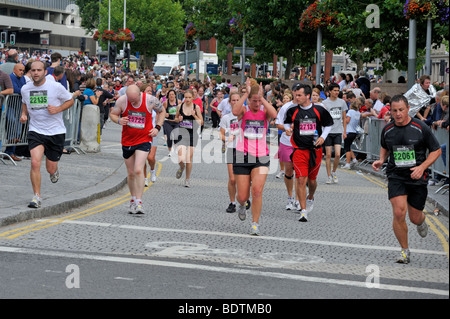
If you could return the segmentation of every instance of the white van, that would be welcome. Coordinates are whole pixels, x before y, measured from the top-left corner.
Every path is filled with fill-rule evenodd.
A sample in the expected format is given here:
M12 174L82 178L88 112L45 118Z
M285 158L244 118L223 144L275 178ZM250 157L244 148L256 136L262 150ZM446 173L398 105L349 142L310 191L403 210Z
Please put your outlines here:
M153 67L153 70L155 74L160 75L164 75L169 76L174 68L178 66L179 64L179 59L177 54L157 54L157 58L156 62Z

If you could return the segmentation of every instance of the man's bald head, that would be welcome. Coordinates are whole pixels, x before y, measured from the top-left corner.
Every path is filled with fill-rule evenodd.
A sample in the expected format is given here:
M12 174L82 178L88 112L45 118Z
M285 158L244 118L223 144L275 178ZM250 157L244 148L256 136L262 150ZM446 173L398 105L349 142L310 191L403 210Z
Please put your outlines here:
M129 101L133 104L137 104L140 100L140 90L138 86L133 84L134 85L129 85L126 90L126 94Z

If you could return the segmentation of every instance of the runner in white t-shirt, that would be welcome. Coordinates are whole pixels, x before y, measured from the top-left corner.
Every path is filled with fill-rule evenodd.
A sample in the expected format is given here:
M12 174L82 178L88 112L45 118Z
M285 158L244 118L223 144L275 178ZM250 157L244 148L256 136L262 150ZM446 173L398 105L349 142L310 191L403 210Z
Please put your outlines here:
M52 182L55 183L59 180L58 162L63 152L66 129L64 124L62 112L71 107L74 103L72 96L60 83L46 80L46 69L43 61L36 61L32 63L31 72L32 81L23 86L21 90L22 102L22 112L20 120L21 123L26 123L29 115L29 124L28 141L31 157L31 170L30 175L34 196L28 207L37 208L41 206L41 176L40 169L42 159L45 153L46 159L46 167Z

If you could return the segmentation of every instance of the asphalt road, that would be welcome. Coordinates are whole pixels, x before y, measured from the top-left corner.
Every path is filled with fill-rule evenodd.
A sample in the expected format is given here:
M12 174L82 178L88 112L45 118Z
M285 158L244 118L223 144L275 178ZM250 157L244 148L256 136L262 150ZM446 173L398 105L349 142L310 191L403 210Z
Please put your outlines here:
M235 214L228 214L224 211L228 205L226 165L219 160L220 144L216 136L214 141L204 140L197 150L191 180L192 188L186 188L174 177L178 166L167 155L167 147L159 146L157 154L158 181L148 187L144 194L145 216L127 214L128 191L126 187L111 196L97 200L77 209L46 219L37 219L0 228L0 298L78 298L114 298L176 299L169 307L170 312L188 311L183 300L207 299L212 300L242 299L259 300L267 304L278 299L322 298L327 299L394 299L398 298L411 299L449 299L448 217L426 214L431 231L423 240L408 220L411 261L408 265L395 264L399 248L392 230L391 209L384 180L353 171L338 170L339 184L326 185L325 165L321 168L318 179L319 183L314 208L307 223L297 222L298 215L284 209L287 197L283 181L275 178L277 167L274 159L264 190L261 237L249 236L251 217L242 223ZM118 141L106 140L103 152L120 153ZM210 312L223 313L223 308L217 307ZM198 314L207 308L197 308Z

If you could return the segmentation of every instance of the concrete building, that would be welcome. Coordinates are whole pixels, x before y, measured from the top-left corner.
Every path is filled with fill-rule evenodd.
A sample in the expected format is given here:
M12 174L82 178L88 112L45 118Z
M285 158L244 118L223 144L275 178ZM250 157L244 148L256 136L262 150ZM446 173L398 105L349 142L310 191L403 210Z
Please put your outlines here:
M0 32L7 32L7 40L6 47L11 47L9 40L11 34L15 34L15 45L12 46L23 50L50 52L48 50L57 51L64 55L68 55L71 52L80 52L82 45L82 41L84 41L85 51L95 55L96 49L96 43L91 36L87 36L85 31L81 26L81 20L78 7L73 0L0 0Z

